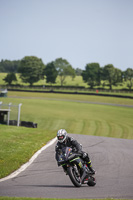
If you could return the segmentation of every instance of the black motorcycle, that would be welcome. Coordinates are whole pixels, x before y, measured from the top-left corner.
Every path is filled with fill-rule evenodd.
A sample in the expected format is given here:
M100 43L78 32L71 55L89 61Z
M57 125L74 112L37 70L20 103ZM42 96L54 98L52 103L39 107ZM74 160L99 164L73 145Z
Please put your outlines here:
M82 160L81 155L80 153L76 153L72 151L72 148L68 147L64 147L60 152L58 164L62 166L67 175L69 175L70 179L74 185L74 186L79 187L81 187L82 184L87 184L89 186L94 186L96 185L96 181L88 167L84 161Z

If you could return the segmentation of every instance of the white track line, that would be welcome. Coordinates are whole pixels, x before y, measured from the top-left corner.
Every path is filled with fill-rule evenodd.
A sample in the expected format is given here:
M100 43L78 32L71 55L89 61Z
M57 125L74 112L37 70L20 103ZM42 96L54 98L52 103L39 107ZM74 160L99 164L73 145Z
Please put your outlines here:
M13 178L23 171L29 166L30 166L32 162L36 159L41 152L50 146L55 142L57 138L56 137L53 139L44 146L34 154L28 162L24 164L17 170L8 176L1 179L0 178L0 182L5 181L9 179Z

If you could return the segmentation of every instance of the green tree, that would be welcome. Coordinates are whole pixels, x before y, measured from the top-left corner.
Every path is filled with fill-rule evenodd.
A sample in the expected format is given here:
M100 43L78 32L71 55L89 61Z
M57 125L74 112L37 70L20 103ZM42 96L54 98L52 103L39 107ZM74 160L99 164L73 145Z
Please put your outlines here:
M17 81L17 77L16 77L15 73L8 73L4 79L3 80L9 85L11 85L13 81Z
M44 72L46 76L46 82L49 83L55 83L58 73L53 62L47 64Z
M13 72L16 73L18 69L20 62L20 60L16 60L12 61L8 60L1 60L0 65L0 72L4 72L9 73Z
M107 64L109 65L105 65L103 68L102 79L108 81L109 83L110 90L112 90L112 86L114 85L118 85L116 84L122 82L122 71L119 69L115 68L112 64Z
M124 74L126 78L127 81L128 79L128 84L127 85L130 90L131 90L131 89L133 85L133 69L131 68L127 68L127 69Z
M116 81L115 71L116 73L114 66L111 64L107 64L109 65L105 65L103 69L103 80L107 80L109 83L110 90L112 90L112 86L114 83L115 82L116 83L115 79Z
M84 81L85 82L89 85L91 89L95 86L98 85L100 85L101 76L101 72L99 63L90 63L86 65L85 69L82 73L82 77Z
M40 58L38 58L34 56L27 56L25 57L21 60L20 65L18 71L20 73L20 77L24 83L29 83L31 87L33 84L33 83L37 82L42 79L44 78L44 70L45 66Z
M115 75L113 84L116 85L118 84L116 83L119 83L123 81L122 78L122 71L120 69L116 68L115 69Z
M81 76L83 71L82 69L78 68L75 69L76 76Z
M54 64L56 68L56 69L58 72L59 77L60 77L61 85L62 87L64 83L67 76L71 76L73 79L75 76L75 71L67 60L61 58L57 58L54 62Z

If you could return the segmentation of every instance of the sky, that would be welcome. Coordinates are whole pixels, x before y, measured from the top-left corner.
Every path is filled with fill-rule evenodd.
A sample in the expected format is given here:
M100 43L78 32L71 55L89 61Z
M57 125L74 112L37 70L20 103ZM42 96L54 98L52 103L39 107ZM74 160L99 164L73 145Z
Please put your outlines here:
M43 63L46 64L53 61L58 58L62 58L67 60L71 64L73 68L85 69L86 64L94 62L100 63L101 68L108 64L112 64L117 68L123 71L129 68L133 68L133 0L0 0L0 59L16 60L20 60L26 56L36 56L42 59Z

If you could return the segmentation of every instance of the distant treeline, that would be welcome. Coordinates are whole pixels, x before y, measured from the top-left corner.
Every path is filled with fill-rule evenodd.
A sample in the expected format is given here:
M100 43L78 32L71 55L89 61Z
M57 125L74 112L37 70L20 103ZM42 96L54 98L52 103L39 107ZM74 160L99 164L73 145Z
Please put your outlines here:
M12 60L6 60L8 59L4 60L2 59L0 62L0 73L13 73L11 72L16 73L18 73L18 69L20 65L20 63L22 59L20 60L16 60L10 61ZM81 75L83 70L79 68L76 68L75 71L76 75L79 76Z
M49 63L45 65L41 59L34 56L27 56L20 60L9 61L11 60L1 60L0 65L0 72L4 72L9 74L3 79L8 85L12 85L12 81L17 81L17 77L16 77L15 73L19 73L21 78L22 82L27 83L31 86L35 83L45 78L47 83L54 84L56 81L57 76L59 76L61 86L63 86L65 82L66 77L71 76L73 80L76 76L81 75L83 79L83 81L87 83L90 87L91 89L102 84L103 87L107 85L108 85L111 90L113 85L117 86L116 85L125 81L127 82L127 86L131 91L131 89L133 85L133 70L132 68L128 68L124 71L114 67L112 64L108 64L102 67L97 63L90 63L86 64L85 69L83 70L79 68L74 69L71 65L66 59L58 58L56 60Z
M12 61L8 60L1 60L0 65L0 72L11 73L11 72L16 73L18 72L18 68L20 64L20 60L16 60Z

